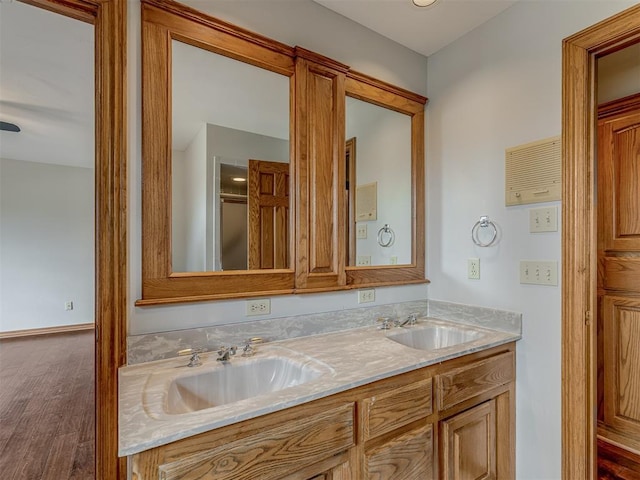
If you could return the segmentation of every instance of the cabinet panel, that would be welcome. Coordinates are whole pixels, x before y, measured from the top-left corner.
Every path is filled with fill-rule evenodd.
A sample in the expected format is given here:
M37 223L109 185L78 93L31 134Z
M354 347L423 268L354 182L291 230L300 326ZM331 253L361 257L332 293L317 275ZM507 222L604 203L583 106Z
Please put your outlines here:
M483 480L496 478L496 410L495 401L491 400L442 422L442 458L441 465L443 474L442 478L448 480Z
M515 357L512 351L455 369L450 372L436 377L438 405L439 410L445 410L455 405L482 393L487 392L493 388L513 381L515 377Z
M366 453L364 478L368 480L427 480L433 478L433 428L431 424L426 424L418 428L396 437Z
M640 302L639 298L629 298L604 296L604 393L605 397L604 410L605 423L623 433L640 435L640 367Z
M323 289L346 285L345 252L343 246L345 223L343 188L345 180L345 169L341 168L344 155L344 87L346 67L302 49L297 49L295 85L296 113L296 197L299 210L297 217L297 249L296 288L309 289Z
M427 416L432 413L432 380L430 378L372 397L363 400L364 411L363 428L365 440L391 431L397 428L411 423Z
M309 417L305 422L287 423L259 434L237 440L213 449L207 449L192 455L187 455L159 466L158 471L152 476L139 475L133 478L161 478L165 480L188 480L192 479L209 480L276 480L298 470L301 465L314 463L348 449L355 441L353 422L353 405L349 404Z

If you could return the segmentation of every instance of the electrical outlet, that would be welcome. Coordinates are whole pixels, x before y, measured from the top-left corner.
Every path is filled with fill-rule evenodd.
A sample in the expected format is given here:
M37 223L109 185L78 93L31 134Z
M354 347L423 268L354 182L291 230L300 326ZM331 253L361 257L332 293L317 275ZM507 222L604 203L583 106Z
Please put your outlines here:
M246 303L246 316L266 315L271 313L270 306L270 299L266 298L265 299L247 300Z
M356 259L356 266L370 266L371 264L371 256L369 255L358 255Z
M468 261L468 278L471 279L480 279L480 262L479 258L469 258Z
M358 293L358 304L373 302L375 301L375 289L368 289L364 290L359 290Z
M529 210L529 230L531 233L550 232L558 231L558 215L557 206L547 207L532 209Z
M394 255L390 257L390 264L393 265L397 265L398 261L398 257Z
M72 311L73 309L73 302L71 301L66 301L65 304L65 311Z
M366 239L367 237L367 224L365 223L361 223L363 224L358 224L356 228L356 238L359 239Z
M530 284L554 286L558 285L558 261L520 261L520 284Z

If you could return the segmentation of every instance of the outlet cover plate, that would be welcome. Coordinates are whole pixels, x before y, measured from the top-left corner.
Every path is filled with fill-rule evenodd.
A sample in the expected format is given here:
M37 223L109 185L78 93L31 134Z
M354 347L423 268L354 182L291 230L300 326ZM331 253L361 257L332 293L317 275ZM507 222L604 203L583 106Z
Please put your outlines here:
M266 298L262 299L246 300L246 316L267 315L271 313L270 298Z
M478 258L469 258L467 263L468 269L468 278L471 279L480 279L480 259Z
M366 289L362 290L358 290L358 302L359 304L373 302L375 301L375 289Z
M365 223L361 223L357 225L356 230L356 238L359 239L366 239L367 237L367 224Z

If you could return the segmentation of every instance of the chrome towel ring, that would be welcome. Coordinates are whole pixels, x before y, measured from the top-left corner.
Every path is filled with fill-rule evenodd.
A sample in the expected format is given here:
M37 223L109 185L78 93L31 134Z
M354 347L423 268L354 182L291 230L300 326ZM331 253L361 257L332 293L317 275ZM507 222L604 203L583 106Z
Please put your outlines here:
M388 224L385 224L378 232L377 236L378 244L382 247L389 247L394 244L395 238L395 234Z
M475 245L482 247L488 247L492 245L496 240L498 231L496 225L490 220L488 216L481 216L479 221L476 222L473 227L471 233L471 237ZM489 229L491 238L488 242L482 242L480 239L480 233L482 228Z

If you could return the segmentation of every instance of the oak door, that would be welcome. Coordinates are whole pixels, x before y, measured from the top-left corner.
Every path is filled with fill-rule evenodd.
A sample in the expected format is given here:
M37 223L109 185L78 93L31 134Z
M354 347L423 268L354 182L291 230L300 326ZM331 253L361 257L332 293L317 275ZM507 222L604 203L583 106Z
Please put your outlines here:
M289 164L284 163L254 160L249 160L247 193L248 197L248 266L249 270L266 269L285 269L290 268L289 255Z
M608 113L600 112L598 126L598 182L597 186L598 214L598 304L598 404L599 434L606 439L613 439L616 443L632 447L640 445L640 95L632 108L628 108L629 98L619 103L625 108L609 109Z

